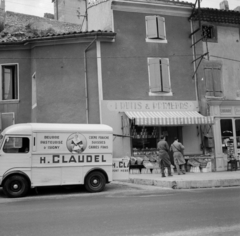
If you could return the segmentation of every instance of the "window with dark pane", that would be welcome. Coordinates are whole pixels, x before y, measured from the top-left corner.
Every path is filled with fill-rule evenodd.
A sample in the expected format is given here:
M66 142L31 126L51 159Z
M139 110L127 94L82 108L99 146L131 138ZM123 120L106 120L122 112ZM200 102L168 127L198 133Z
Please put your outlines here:
M18 99L18 88L17 69L17 65L3 65L2 68L2 100L9 100Z
M205 39L213 39L214 37L214 26L204 25L202 27L202 35L203 35Z

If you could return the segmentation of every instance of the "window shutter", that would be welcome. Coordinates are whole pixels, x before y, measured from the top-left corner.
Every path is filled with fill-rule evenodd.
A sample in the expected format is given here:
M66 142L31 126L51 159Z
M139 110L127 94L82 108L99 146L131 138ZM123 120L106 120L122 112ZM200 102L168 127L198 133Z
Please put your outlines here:
M170 92L170 84L169 67L169 60L165 58L162 58L161 61L161 71L162 87L162 91L165 92Z
M157 30L157 23L156 16L146 16L146 26L147 34L147 38L153 39L158 37Z
M220 97L222 96L222 92L221 77L221 69L220 67L218 68L212 68L213 85L214 91L214 96L216 97Z
M166 40L165 27L165 18L161 17L157 17L158 31L158 36L159 38L164 40L165 38Z
M206 91L206 95L211 96L215 95L213 93L213 83L212 72L212 68L204 68L205 81Z
M160 92L161 90L161 84L160 67L160 60L157 58L153 58L149 59L149 73L150 87L150 91L153 92Z
M206 87L206 95L211 96L217 97L221 97L223 96L222 89L222 77L221 79L222 71L222 67L221 63L214 61L208 61L210 62L206 62L206 63L204 66L205 83Z

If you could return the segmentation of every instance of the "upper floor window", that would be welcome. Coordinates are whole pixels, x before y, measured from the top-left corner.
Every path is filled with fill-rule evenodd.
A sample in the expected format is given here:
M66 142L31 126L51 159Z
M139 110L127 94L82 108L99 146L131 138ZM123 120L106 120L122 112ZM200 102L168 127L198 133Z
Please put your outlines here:
M215 63L211 62L204 65L204 74L205 80L206 96L221 97L223 96L222 85L222 67L219 63Z
M170 80L169 63L169 59L165 58L148 58L149 78L149 95L152 96L161 96L172 95L171 85Z
M215 42L217 40L217 36L216 27L212 25L202 25L202 36L204 36L204 39L211 42Z
M1 93L1 100L13 100L18 99L18 68L17 64L12 64L14 65L8 64L6 65L1 65L1 77L2 75L1 82L1 88L2 86Z
M147 16L145 17L146 23L146 41L149 42L154 42L167 43L166 36L165 19L165 18L158 16Z

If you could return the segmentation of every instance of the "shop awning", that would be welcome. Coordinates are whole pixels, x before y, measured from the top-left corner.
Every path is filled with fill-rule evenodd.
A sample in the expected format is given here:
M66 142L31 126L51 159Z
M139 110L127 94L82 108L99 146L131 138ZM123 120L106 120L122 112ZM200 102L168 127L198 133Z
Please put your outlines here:
M204 116L200 114L196 111L178 111L156 112L151 112L143 111L145 112L126 111L125 113L128 117L130 119L135 119L135 124L138 125L147 125L151 126L158 125L162 126L181 125L185 125L204 124L213 124L214 122L214 117L210 116Z

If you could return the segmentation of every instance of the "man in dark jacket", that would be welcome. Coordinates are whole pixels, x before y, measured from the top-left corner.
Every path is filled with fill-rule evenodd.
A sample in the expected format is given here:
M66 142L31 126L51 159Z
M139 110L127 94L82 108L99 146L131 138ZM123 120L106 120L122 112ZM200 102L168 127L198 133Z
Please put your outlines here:
M168 171L168 176L172 176L171 171L171 164L169 154L168 155L169 150L169 146L165 139L165 136L161 135L160 140L157 145L157 147L159 151L160 165L161 167L162 177L166 177L164 171L165 167L167 167Z

